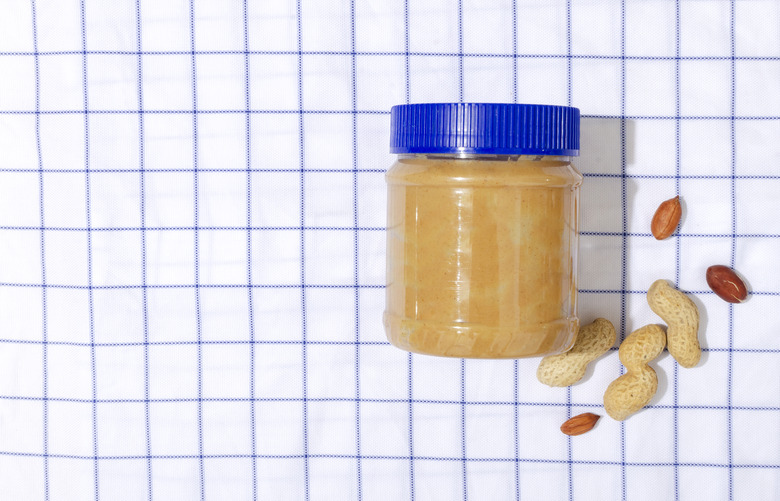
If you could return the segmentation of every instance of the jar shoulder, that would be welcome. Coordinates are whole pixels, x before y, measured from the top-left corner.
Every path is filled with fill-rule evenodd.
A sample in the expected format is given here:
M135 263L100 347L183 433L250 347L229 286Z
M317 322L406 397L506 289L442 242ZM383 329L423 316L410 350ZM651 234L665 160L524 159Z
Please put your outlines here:
M460 185L505 186L512 185L541 186L580 186L583 177L569 157L543 157L539 160L528 157L515 157L505 160L459 159L420 157L402 157L397 160L385 174L388 184L425 185Z

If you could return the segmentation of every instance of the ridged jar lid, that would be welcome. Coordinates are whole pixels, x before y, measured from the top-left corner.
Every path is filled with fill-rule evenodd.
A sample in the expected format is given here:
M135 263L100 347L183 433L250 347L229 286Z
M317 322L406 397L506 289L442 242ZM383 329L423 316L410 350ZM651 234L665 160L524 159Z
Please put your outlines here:
M476 154L577 156L579 152L579 135L580 114L578 108L563 106L524 104L478 103L425 103L393 106L391 110L391 153L471 153Z

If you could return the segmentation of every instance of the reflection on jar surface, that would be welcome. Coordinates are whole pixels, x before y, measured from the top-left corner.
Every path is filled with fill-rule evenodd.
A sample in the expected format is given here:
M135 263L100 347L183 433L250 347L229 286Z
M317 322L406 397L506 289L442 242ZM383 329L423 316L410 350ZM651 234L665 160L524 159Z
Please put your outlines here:
M404 154L388 172L387 301L384 322L388 338L395 346L412 352L454 357L509 358L543 355L569 350L578 330L577 303L578 195L582 178L568 156Z

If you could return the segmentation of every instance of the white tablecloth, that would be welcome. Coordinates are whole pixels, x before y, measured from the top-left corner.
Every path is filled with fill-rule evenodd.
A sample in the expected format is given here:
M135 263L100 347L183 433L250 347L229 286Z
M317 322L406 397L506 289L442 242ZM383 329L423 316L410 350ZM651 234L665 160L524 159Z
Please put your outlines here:
M319 499L332 500L539 500L776 499L780 498L780 173L780 5L776 1L442 0L388 1L62 1L8 0L0 16L0 483L5 500ZM654 279L667 278L692 295L702 311L703 359L695 369L683 369L665 352L654 364L661 384L649 407L621 423L604 416L589 434L568 438L557 429L567 417L588 411L603 415L602 392L622 371L615 349L592 366L584 380L569 389L549 388L535 380L537 360L467 361L410 355L387 344L381 324L384 279L385 171L394 158L388 153L389 109L394 103L460 101L570 104L582 110L580 317L611 319L621 338L644 324L659 322L646 305L645 292ZM728 305L709 291L703 273L712 264L732 265L748 279L752 294L745 304ZM679 193L685 208L679 234L659 243L649 234L649 221L658 203Z

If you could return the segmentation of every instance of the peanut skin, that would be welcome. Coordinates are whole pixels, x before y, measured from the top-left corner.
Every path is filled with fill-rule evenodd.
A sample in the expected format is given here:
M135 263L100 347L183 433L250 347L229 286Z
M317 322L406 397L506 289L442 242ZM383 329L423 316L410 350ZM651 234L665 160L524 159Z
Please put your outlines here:
M651 231L654 237L658 240L662 240L671 236L675 231L680 221L682 210L679 196L664 201L657 209L651 222Z
M626 368L627 372L612 382L608 387L604 395L604 405L606 413L615 420L622 421L644 407L650 401L657 390L658 382L656 372L647 364L662 352L666 343L666 335L660 326L653 324L643 327L631 333L621 344L619 351L619 359Z
M581 379L584 375L588 364L606 352L614 344L616 337L616 330L610 321L599 317L592 323L581 327L573 347L567 352L560 354L544 357L540 363L537 372L537 377L540 382L553 387L563 387L572 385Z
M667 336L668 351L682 367L691 368L697 365L701 356L701 350L698 339L699 321L699 312L692 300L683 293L669 285L666 280L657 280L650 287L647 294L647 300L651 309L668 324Z

